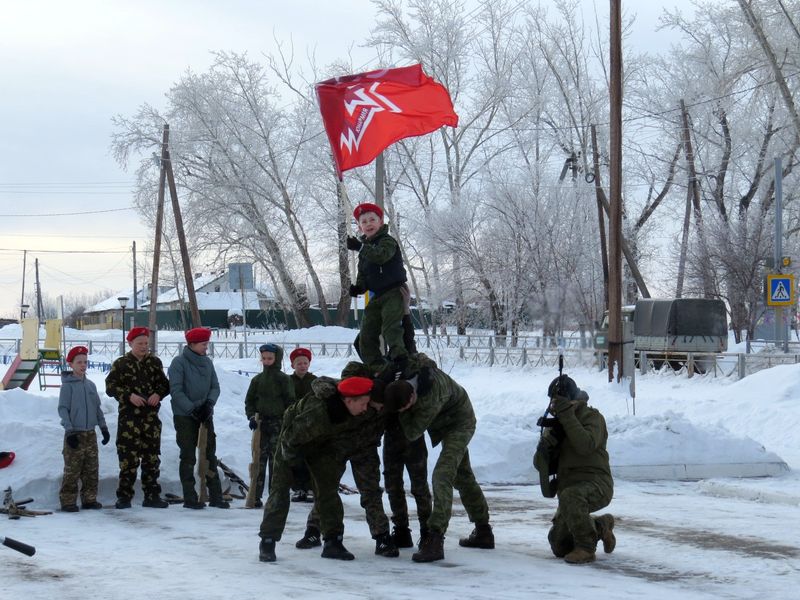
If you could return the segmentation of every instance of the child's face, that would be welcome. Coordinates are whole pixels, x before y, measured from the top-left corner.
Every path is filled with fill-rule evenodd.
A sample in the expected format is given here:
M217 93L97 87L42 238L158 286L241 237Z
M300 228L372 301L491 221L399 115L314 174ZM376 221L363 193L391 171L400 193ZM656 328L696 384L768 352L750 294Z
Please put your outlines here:
M275 353L266 351L261 353L261 361L262 365L266 366L270 366L274 364L276 359Z
M361 395L363 396L351 397L347 397L343 398L345 405L352 416L358 416L365 413L369 407L370 399L370 395Z
M296 375L302 378L308 371L310 366L310 361L307 357L303 356L298 356L293 360L292 366Z
M358 221L359 231L368 238L373 237L378 231L382 225L382 220L375 212L365 212L360 215Z
M88 360L86 355L80 354L73 358L73 361L69 364L73 371L74 375L79 377L83 377L87 370L88 364Z

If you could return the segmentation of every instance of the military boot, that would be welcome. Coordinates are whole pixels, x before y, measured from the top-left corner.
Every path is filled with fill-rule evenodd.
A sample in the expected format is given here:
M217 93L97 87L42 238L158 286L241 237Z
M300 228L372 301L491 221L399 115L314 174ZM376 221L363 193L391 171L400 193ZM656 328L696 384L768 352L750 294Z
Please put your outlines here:
M598 541L602 541L603 545L603 549L605 553L612 553L616 545L616 539L613 530L615 523L613 515L609 514L605 514L595 519L595 525L598 536Z
M395 526L391 534L392 540L397 548L412 548L414 545L410 528L406 527L399 527Z
M307 527L303 538L297 541L295 545L297 549L308 549L321 546L320 532L317 528L311 527Z
M230 503L220 498L221 499L216 499L209 502L209 506L222 509L230 509Z
M131 503L130 499L120 498L115 502L115 507L118 509L127 509L131 508Z
M463 547L487 549L495 549L495 541L491 526L487 523L483 524L476 524L473 530L467 538L461 538L459 541L459 545Z
M348 551L343 545L342 540L342 535L337 536L325 539L321 556L324 558L343 560L352 560L355 558L353 554Z
M574 564L583 564L593 562L596 558L595 552L586 548L576 547L563 558L567 563Z
M162 499L159 495L146 498L142 503L142 507L159 508L168 508L169 504L166 500Z
M61 511L64 512L79 512L79 507L75 504L66 504L61 506Z
M375 554L380 556L389 557L399 557L399 550L393 541L392 537L388 531L387 531L375 537L376 543Z
M259 545L259 560L262 562L276 562L275 546L275 542L270 538L262 538L262 539Z
M94 510L101 509L103 505L99 502L95 500L95 501L86 502L82 502L81 507L82 509L87 510Z
M417 549L421 549L423 544L426 541L430 534L430 530L425 527L420 527L420 537L417 543Z
M412 561L417 562L432 562L444 559L444 552L443 547L444 539L444 535L435 531L430 531L427 536L421 539L419 551L412 555Z

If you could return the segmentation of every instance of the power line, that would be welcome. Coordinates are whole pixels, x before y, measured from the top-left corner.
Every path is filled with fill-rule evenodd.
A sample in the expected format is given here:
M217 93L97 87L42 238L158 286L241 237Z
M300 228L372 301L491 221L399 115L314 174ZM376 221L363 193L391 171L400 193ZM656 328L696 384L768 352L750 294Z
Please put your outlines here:
M107 209L103 210L89 211L74 211L66 213L51 213L29 214L0 214L0 217L7 218L15 218L34 217L34 218L45 217L79 216L97 214L117 212L132 210L137 209L134 207L127 207L125 208Z

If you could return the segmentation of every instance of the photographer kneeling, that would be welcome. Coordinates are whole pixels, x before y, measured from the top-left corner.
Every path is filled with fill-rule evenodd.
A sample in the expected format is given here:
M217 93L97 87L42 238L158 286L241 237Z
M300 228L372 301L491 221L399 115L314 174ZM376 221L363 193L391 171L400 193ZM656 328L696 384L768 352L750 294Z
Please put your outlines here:
M552 381L548 389L550 404L548 410L556 418L539 420L543 430L534 457L534 465L539 473L542 492L545 497L558 497L558 506L548 538L553 554L571 564L580 564L594 561L597 542L602 540L605 553L613 552L616 542L613 532L614 519L611 513L592 518L591 513L607 506L613 497L613 484L606 445L608 435L605 420L599 411L587 405L588 394L578 388L574 381L566 375L561 375Z

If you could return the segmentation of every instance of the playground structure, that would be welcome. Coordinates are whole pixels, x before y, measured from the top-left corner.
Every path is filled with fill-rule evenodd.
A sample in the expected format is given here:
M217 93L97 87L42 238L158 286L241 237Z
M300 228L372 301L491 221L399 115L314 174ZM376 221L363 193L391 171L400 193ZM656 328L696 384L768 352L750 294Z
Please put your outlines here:
M40 348L38 344L39 332L39 322L37 318L26 318L21 320L22 336L19 352L0 383L0 390L19 388L27 390L38 374L39 388L60 387L60 379L62 368L61 342L62 338L62 319L50 319L45 322L45 338L44 347Z

